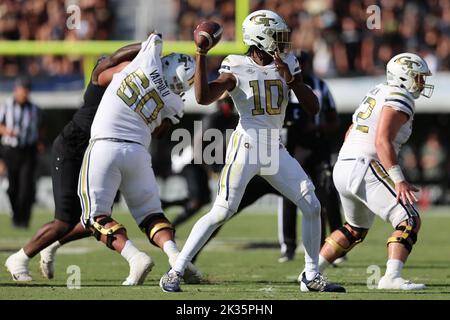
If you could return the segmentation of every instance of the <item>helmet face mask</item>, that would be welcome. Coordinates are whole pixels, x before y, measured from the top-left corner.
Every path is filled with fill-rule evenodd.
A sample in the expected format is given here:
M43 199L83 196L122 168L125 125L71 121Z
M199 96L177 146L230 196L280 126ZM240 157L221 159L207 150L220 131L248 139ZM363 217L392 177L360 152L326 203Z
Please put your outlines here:
M432 75L431 71L430 71L426 62L422 58L415 54L411 53L403 53L393 57L388 63L386 68L387 74L387 81L389 85L395 85L407 89L415 99L419 98L422 95L428 98L432 95L434 89L434 85L428 84L426 82L426 77Z
M423 96L430 98L433 93L434 89L434 85L428 84L426 82L426 77L429 75L425 74L417 73L414 78L415 83L412 85L417 87L417 91Z
M179 95L191 88L194 81L195 65L195 61L188 55L176 53L171 53L161 59L163 70L164 78L168 86L172 92Z
M285 50L290 48L289 36L291 31L281 16L271 11L267 10L258 10L248 15L243 22L243 37L244 43L250 46L254 45L258 48L272 55L275 52L284 52Z

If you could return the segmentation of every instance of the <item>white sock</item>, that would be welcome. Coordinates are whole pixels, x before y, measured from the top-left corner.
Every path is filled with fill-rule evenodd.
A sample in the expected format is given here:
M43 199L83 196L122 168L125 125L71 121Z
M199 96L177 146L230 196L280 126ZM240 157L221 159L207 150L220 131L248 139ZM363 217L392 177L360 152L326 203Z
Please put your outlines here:
M319 271L319 257L320 247L321 231L320 208L320 204L314 194L308 193L297 203L298 206L302 212L302 240L305 251L305 275L308 280L312 280Z
M401 260L393 259L389 259L387 262L386 266L387 266L385 275L393 278L398 277L400 277L402 269L404 264Z
M16 255L16 258L24 262L28 263L28 262L30 259L26 254L23 249L22 247L15 255Z
M133 244L131 240L127 240L124 247L121 252L121 254L129 263L131 259L140 252Z
M178 257L176 262L172 269L180 274L184 274L186 266L204 245L211 236L212 234L231 214L229 210L223 207L214 205L210 212L209 212L198 220L192 229L184 246Z
M322 272L330 265L330 261L329 263L322 255L319 255L319 272L323 273Z
M167 240L163 245L163 250L166 254L169 258L170 257L175 254L178 254L179 252L178 247L177 249L176 243L172 240Z

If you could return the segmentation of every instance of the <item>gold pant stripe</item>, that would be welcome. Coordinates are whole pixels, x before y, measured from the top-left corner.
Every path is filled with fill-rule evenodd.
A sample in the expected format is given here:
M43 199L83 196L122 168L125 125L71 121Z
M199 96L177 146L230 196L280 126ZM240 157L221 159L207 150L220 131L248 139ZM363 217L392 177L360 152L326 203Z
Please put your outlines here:
M226 183L225 181L228 174L228 170L230 169L230 165L232 164L232 159L234 159L235 155L237 152L237 139L238 141L240 135L235 131L233 134L232 141L232 147L231 151L229 155L227 155L226 163L223 168L221 173L219 189L219 193L220 195L222 191L226 189Z
M378 174L380 178L384 180L386 182L395 190L395 184L384 169L377 161L373 160L372 159L371 163L374 168Z
M91 151L95 142L95 141L90 143L85 153L80 174L79 185L79 191L83 213L84 220L85 222L89 221L90 215L90 202L91 204L89 193L88 179L88 175L90 156Z

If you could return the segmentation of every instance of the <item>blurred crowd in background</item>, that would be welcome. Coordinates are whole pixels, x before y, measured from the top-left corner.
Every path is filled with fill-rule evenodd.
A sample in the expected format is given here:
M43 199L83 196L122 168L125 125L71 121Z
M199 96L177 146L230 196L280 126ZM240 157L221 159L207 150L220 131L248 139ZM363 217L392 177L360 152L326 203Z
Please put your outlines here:
M424 56L432 70L450 70L450 0L378 0L252 0L250 4L251 10L265 9L274 10L284 17L292 30L293 47L314 53L314 69L318 75L328 77L383 74L386 62L396 53L403 51L414 51ZM74 1L60 0L2 0L0 4L0 40L104 40L111 39L111 30L114 26L114 11L110 0L78 0ZM167 39L192 40L192 32L201 20L211 19L219 22L224 28L222 40L235 40L235 0L172 0L174 5L176 30L175 35L167 35ZM68 74L81 71L79 57L65 57L43 56L45 57L27 58L26 63L20 63L23 58L9 57L0 57L0 67L4 75L14 76L25 71L33 76L45 73L52 75ZM81 8L81 25L79 29L69 30L66 26L66 7L68 3L75 3ZM367 29L367 18L374 12L366 12L367 8L375 3L381 10L380 29ZM218 67L212 63L212 68Z
M66 23L68 15L66 11L67 5L66 0L1 0L0 5L0 40L65 40L69 41L84 40L108 40L114 22L112 9L110 9L108 0L80 0L76 2L80 9L81 16L79 28L71 29L67 28ZM80 57L46 55L34 57L0 57L0 67L2 76L11 77L26 74L33 77L44 75L70 75L74 73L81 73L81 61Z
M323 78L380 75L384 74L387 61L398 52L413 51L423 56L433 71L450 71L450 0L285 0L250 0L250 11L265 9L276 11L285 18L292 31L293 48L300 48L312 54L315 74ZM120 28L118 0L0 0L0 40L114 40L115 29ZM423 206L433 203L445 203L450 176L449 144L447 136L440 131L430 129L416 141L406 146L402 152L403 165L407 176L412 182L426 186L421 201ZM175 25L174 34L163 35L166 40L193 40L193 31L200 21L209 19L219 22L223 27L222 41L233 41L235 37L235 21L235 0L171 0L173 8L172 18ZM41 78L64 79L75 76L82 79L82 58L77 56L58 56L47 55L31 57L0 56L0 92L10 89L1 83L2 79L12 79L26 74L35 81ZM81 10L80 28L69 30L66 25L68 15L66 11L69 4L77 4ZM377 4L381 10L380 29L367 29L367 19L373 12L366 12L367 7ZM216 76L222 57L210 57L208 61L210 76ZM0 176L6 174L6 169L0 161Z
M314 53L314 67L316 74L327 77L340 76L374 75L383 74L387 62L394 54L405 51L414 51L425 57L432 70L450 70L450 0L425 0L421 1L391 0L298 0L294 1L278 0L252 0L251 10L267 9L275 11L283 16L292 30L293 47ZM177 20L178 30L177 34L179 39L186 40L192 39L192 31L200 21L207 19L215 20L221 23L224 29L223 40L234 40L234 0L175 0L179 8ZM367 8L375 3L381 10L380 29L367 29L367 19L373 12L367 12Z

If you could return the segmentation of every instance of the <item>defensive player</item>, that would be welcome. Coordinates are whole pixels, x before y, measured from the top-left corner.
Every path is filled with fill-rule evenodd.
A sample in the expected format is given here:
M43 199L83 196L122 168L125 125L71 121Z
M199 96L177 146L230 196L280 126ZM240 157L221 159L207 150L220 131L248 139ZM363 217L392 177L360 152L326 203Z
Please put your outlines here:
M333 179L340 196L346 219L346 223L327 238L320 254L320 265L321 271L344 253L349 251L357 244L363 241L374 220L376 214L396 229L387 240L388 259L386 272L377 285L379 289L401 289L405 290L424 289L425 285L412 283L401 277L402 268L417 240L417 236L420 226L420 217L413 203L417 201L414 192L420 191L407 182L398 163L398 154L401 147L410 137L412 130L412 124L415 111L415 100L421 96L430 97L434 87L426 82L426 76L432 76L426 62L414 53L403 53L393 57L387 64L387 82L378 85L368 92L353 115L353 123L347 132L345 141L340 151L333 173Z
M302 277L301 291L323 291L344 292L344 288L328 282L318 271L318 258L320 246L320 204L314 193L314 186L296 160L292 158L280 143L279 132L283 123L289 90L293 90L297 97L301 98L307 111L316 114L319 109L317 98L311 90L301 81L300 68L295 56L282 54L288 44L289 28L281 17L272 11L260 10L250 14L243 22L243 41L250 46L247 56L231 55L223 60L218 79L208 83L206 68L206 51L198 48L196 56L197 68L195 74L195 92L198 103L207 105L216 100L227 90L230 94L240 115L240 121L230 140L224 168L221 173L218 193L213 208L195 224L184 247L172 269L161 278L160 285L164 292L181 292L180 281L187 264L204 244L215 230L236 212L247 184L253 176L260 175L297 205L303 213L303 241L305 248L305 270ZM273 152L274 157L279 156L279 162L274 171L266 170L260 157L256 154L260 148Z
M46 278L53 279L54 271L53 260L56 249L67 240L86 237L92 234L90 230L85 230L79 222L81 207L77 192L78 179L84 152L89 142L91 125L99 104L107 87L114 73L119 71L135 57L141 48L141 43L124 46L110 56L101 58L94 69L89 83L84 94L82 107L75 113L72 119L54 141L52 151L53 162L52 167L52 182L55 206L55 216L54 220L42 226L31 240L19 251L8 258L5 265L15 281L31 281L32 278L28 269L28 261L41 251L40 270Z
M100 104L92 125L90 143L85 153L79 178L78 191L82 208L81 222L87 228L91 229L97 239L122 255L130 263L130 274L124 285L142 284L153 265L152 259L143 252L139 251L128 238L125 227L111 218L111 209L117 189L121 191L134 219L151 243L163 249L172 265L179 252L173 239L173 227L162 212L158 188L151 164L151 158L148 151L152 134L156 128L169 122L177 124L183 113L184 103L179 95L190 88L194 80L195 62L190 56L176 54L171 54L161 59L162 41L159 35L151 34L142 47L135 59L120 72L115 75Z

